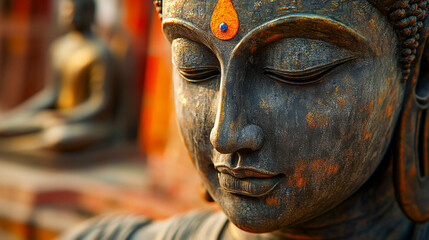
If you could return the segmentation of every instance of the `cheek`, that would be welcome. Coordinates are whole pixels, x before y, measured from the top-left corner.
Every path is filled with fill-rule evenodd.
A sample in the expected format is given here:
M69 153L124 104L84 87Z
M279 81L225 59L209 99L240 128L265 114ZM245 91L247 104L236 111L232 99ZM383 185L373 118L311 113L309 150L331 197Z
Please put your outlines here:
M335 173L343 162L335 164L340 159L347 159L355 141L361 141L363 137L358 133L362 131L363 123L368 117L360 111L359 106L363 103L360 94L361 89L351 86L354 82L345 80L347 76L334 84L330 81L302 88L289 88L283 95L283 99L279 98L276 104L270 106L274 109L272 119L265 127L272 137L267 139L271 148L270 152L278 159L277 163L285 170L296 169L291 175L300 176L306 172L313 176L319 176L323 179ZM299 181L298 185L303 184L304 179ZM349 90L355 88L355 92ZM322 176L323 171L327 173ZM302 159L302 165L299 160ZM314 174L311 173L314 168Z
M210 132L214 124L216 109L218 83L216 79L210 81L199 83L190 83L183 80L176 71L173 76L174 84L174 91L175 105L179 126L187 148L194 162L200 158L199 154L203 154L206 158L211 153L212 147L209 140Z
M287 176L288 181L287 182L288 187L297 188L307 187L311 187L316 190L320 189L321 190L320 186L328 182L329 179L333 179L337 174L341 166L342 169L342 165L334 161L327 159L318 158L312 159L310 161L302 159L297 159L294 163L294 170L292 174ZM315 188L314 186L319 186Z
M321 83L314 87L303 88L294 90L290 88L284 94L283 99L279 98L270 105L264 104L268 101L261 95L261 105L268 109L275 109L274 117L266 116L277 120L265 125L274 137L267 139L271 143L264 146L272 148L266 152L273 153L273 163L287 175L286 185L302 193L300 189L305 188L313 197L323 199L334 193L347 195L358 189L372 173L380 162L388 146L400 108L400 102L402 93L399 79L393 74L386 76L369 71L366 76L352 66L345 74ZM337 184L346 182L349 184Z
M395 124L400 112L401 108L400 108L403 96L403 91L400 85L400 79L397 77L389 76L384 82L377 94L376 98L374 98L371 105L367 107L363 110L368 112L368 121L365 122L364 134L366 139L371 142L372 145L376 145L380 148L382 148L384 142L389 142L392 136Z

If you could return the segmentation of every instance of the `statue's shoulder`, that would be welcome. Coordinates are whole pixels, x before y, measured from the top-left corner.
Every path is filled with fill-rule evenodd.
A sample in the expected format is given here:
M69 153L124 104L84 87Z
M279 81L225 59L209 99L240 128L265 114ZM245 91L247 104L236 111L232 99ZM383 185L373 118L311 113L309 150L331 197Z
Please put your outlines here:
M80 240L115 239L144 240L148 239L153 240L161 240L184 239L188 240L195 239L195 240L202 239L219 239L220 234L222 233L228 221L224 214L220 212L202 211L194 211L183 215L176 216L166 220L158 221L152 221L144 217L132 215L109 215L96 218L84 223L68 232L59 239L62 240Z
M89 220L73 228L67 232L58 239L63 240L87 240L110 239L128 239L138 230L146 226L147 225L151 224L151 220L145 217L128 214L107 214Z
M180 215L163 221L154 222L138 230L131 239L134 240L154 240L152 239L161 240L171 240L175 239L198 240L204 239L209 240L217 240L225 228L228 222L227 218L222 212L200 211L194 211L184 215Z

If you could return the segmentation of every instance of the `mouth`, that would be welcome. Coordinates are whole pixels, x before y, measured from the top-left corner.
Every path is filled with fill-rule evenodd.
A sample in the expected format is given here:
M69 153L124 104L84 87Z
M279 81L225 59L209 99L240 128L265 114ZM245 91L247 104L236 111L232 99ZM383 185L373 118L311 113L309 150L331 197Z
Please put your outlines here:
M280 181L281 175L276 173L269 172L262 170L251 168L234 168L234 169L224 166L217 166L218 173L220 186L227 192L235 194L247 196L252 197L261 197L273 191Z

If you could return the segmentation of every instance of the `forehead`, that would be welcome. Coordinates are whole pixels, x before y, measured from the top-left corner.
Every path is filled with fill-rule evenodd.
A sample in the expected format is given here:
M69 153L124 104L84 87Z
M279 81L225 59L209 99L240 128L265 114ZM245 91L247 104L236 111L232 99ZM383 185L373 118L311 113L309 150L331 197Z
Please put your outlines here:
M219 0L164 0L163 13L163 20L168 22L168 19L179 19L190 23L199 29L206 33L207 38L219 44L234 44L238 42L245 36L254 29L272 20L294 14L310 14L323 16L339 22L352 29L366 38L371 43L375 46L380 46L380 30L388 28L393 32L393 29L388 22L386 17L378 9L368 2L363 0L263 0L255 1L231 0L239 17L239 29L237 35L232 39L228 41L221 41L215 38L211 32L210 27L211 17ZM170 30L166 29L167 33Z

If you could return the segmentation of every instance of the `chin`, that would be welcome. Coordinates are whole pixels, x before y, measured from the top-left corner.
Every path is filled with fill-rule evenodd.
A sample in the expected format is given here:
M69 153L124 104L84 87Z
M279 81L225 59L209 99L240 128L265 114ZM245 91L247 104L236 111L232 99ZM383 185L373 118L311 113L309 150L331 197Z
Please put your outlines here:
M286 212L282 205L271 206L267 207L265 198L255 198L232 194L227 194L229 196L223 196L221 200L217 202L230 221L238 228L247 232L256 233L266 233L275 231L281 229L285 222L293 222L293 219L285 219L284 214L288 216L292 216L294 215L284 213Z
M245 216L240 216L237 218L231 217L229 218L230 220L235 226L244 231L254 233L267 233L277 231L275 230L281 229L280 228L276 226L275 221L273 221L261 218L255 219L256 218L250 219Z

